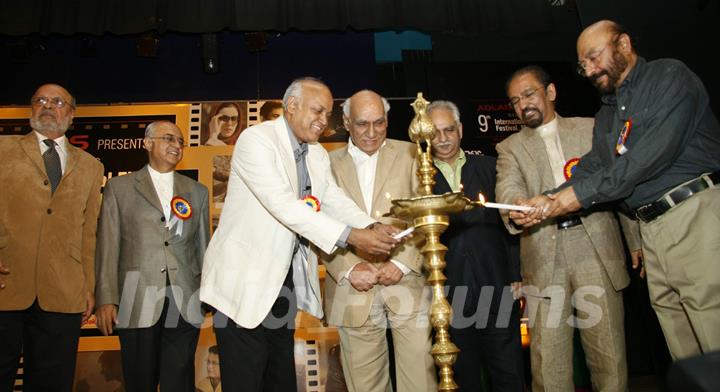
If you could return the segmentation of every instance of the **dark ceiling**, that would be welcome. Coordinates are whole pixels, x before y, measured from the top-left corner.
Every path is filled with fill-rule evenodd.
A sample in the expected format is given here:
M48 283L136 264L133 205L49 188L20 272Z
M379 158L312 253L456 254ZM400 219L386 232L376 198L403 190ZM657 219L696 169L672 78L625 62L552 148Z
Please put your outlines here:
M539 33L566 30L566 23L577 24L567 18L562 8L575 8L575 1L553 0L362 0L262 0L76 0L72 1L24 0L20 1L3 1L0 5L0 33L16 36L39 32L45 34L136 34L151 31L193 33L219 32L223 30L240 31L343 31L347 29L360 30L417 30L421 31L466 34L480 34L492 32L512 32L518 34ZM552 7L553 2L564 6Z
M315 43L319 34L340 37L335 46L329 41L327 48L343 56L352 55L338 50L354 37L364 40L364 34L376 31L417 30L431 35L433 44L430 62L473 64L495 62L575 62L575 38L583 27L603 18L614 19L626 26L634 35L636 47L646 58L674 57L686 62L705 82L713 97L720 95L720 76L714 63L708 60L717 49L717 25L720 20L720 0L352 0L33 0L0 1L0 40L5 60L2 65L4 75L18 75L20 79L10 83L35 83L26 77L30 70L53 68L52 61L61 55L66 64L52 77L65 81L78 63L86 62L86 43L125 39L134 41L143 35L162 39L167 36L200 38L202 33L221 33L230 42L235 35L262 32L299 37L295 46L299 48L306 37L308 42ZM37 55L37 60L15 61L17 55L23 56L35 48L44 48L49 41L81 49L70 53ZM2 96L0 102L13 102L15 97ZM178 47L170 58L176 57L182 50ZM250 66L238 63L233 65L242 69ZM28 86L18 86L27 95Z

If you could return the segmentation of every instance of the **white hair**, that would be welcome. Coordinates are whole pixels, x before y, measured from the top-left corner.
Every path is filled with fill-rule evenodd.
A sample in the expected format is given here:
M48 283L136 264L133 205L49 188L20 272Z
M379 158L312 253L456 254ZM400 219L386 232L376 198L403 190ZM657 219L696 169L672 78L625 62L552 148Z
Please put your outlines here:
M460 113L457 105L450 101L444 100L438 100L432 102L427 108L426 112L429 116L435 109L443 109L447 110L451 112L456 123L460 123Z
M152 137L154 136L155 129L161 125L168 125L176 127L178 126L172 122L164 120L160 120L158 121L154 121L147 125L145 129L145 138Z
M345 117L350 118L351 108L351 96L344 101L341 105L343 109L343 113ZM380 97L383 104L385 115L390 111L391 106L386 98L383 97L371 90L362 90L358 92L371 92L376 94Z
M324 86L329 89L329 88L325 83L318 79L313 77L304 77L293 80L286 90L283 96L282 104L284 109L287 109L290 97L301 98L302 92L302 87L303 83L308 82L312 82L320 84Z

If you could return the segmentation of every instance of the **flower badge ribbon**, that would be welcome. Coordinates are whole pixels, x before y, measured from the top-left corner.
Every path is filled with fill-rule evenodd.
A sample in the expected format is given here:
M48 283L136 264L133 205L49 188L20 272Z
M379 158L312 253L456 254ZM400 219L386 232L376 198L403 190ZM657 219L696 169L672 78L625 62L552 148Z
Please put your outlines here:
M170 205L171 205L172 216L170 220L166 223L166 227L170 230L174 229L174 233L179 236L183 235L182 234L184 221L188 219L192 216L192 208L190 203L186 199L176 196L172 198Z
M316 212L320 211L320 201L314 196L310 195L303 197L303 202L310 207Z
M632 126L632 120L628 119L624 124L617 141L616 146L616 151L617 155L622 155L629 151L625 144L630 133Z
M577 158L572 158L565 163L563 173L566 180L566 181L570 179L574 173L580 160L580 159L576 157Z

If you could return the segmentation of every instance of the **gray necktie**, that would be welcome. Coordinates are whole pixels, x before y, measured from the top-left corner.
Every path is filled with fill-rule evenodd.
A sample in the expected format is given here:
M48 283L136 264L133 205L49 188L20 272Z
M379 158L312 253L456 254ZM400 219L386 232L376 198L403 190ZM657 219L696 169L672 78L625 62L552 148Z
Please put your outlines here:
M42 156L45 164L46 171L50 181L52 194L54 193L59 183L62 176L61 164L59 155L56 149L56 144L54 140L46 139L42 141L49 147Z
M308 148L307 143L303 143L298 148L294 150L294 154L297 168L299 192L299 196L303 198L311 193L311 187L309 175L305 158L308 152ZM308 240L303 237L299 236L295 246L295 253L299 250L302 252L303 258L307 259L307 251L306 246L310 246ZM300 244L305 245L305 247L300 245Z
M299 195L302 199L303 198L311 193L311 185L309 175L305 158L308 152L308 147L307 143L302 143L295 151L294 149L294 154L296 163L298 179Z

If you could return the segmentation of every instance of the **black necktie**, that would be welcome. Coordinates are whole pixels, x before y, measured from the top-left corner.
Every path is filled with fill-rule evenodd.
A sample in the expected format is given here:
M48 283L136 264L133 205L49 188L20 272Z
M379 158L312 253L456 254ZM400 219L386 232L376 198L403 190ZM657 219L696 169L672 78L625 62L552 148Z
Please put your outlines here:
M50 139L46 139L42 141L49 147L42 156L45 164L46 171L50 181L52 194L54 193L62 176L61 164L59 155L56 149L56 143Z

